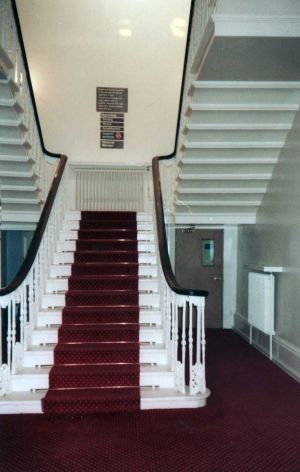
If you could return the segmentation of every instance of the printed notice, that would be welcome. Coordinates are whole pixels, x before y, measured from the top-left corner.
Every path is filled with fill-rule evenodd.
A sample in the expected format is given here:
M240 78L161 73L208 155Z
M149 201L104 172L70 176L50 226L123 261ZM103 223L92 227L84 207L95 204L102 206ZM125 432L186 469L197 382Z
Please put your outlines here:
M106 87L97 87L97 99L96 108L98 112L118 112L127 113L128 109L128 88Z
M128 88L108 87L97 87L96 92L96 109L100 114L100 147L107 149L124 149L124 114L128 112Z
M124 113L106 113L102 112L100 119L100 147L108 149L124 149Z

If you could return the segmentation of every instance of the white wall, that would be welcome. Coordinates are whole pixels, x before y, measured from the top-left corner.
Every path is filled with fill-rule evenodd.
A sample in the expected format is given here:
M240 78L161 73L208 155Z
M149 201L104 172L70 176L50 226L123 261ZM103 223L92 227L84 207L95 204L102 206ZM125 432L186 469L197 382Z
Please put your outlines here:
M239 231L238 266L237 311L247 318L247 279L248 271L245 265L250 264L277 266L282 266L285 272L276 275L276 332L278 337L300 353L300 218L300 142L299 138L300 120L300 111L296 116L293 128L289 134L286 146L281 154L258 215L257 225L253 226L242 226ZM300 374L300 357L299 357L298 370Z
M169 153L173 150L190 4L189 0L16 0L32 77L36 99L46 147L50 150L67 154L70 160L98 163L149 163L153 156ZM100 119L96 109L96 86L115 87L129 87L129 109L125 117L125 146L123 150L102 150L99 145ZM119 30L126 30L130 36L123 37Z

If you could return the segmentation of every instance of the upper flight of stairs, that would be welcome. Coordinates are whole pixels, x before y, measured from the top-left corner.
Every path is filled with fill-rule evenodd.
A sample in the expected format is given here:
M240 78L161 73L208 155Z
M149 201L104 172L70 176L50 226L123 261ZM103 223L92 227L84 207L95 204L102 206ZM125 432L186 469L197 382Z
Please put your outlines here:
M155 250L152 215L137 213L137 223L127 221L128 239L135 242L136 249L127 247L127 255L120 247L120 229L110 227L110 222L99 223L96 231L89 227L89 220L82 224L80 212L69 212L65 218L50 271L33 335L31 347L25 352L23 366L12 378L10 394L0 399L0 413L42 413L42 400L50 386L54 388L43 403L47 413L71 413L78 412L71 402L80 400L80 388L84 379L88 378L83 401L89 398L92 389L91 401L85 404L86 411L117 411L122 409L122 398L118 397L115 402L103 397L104 389L97 390L97 381L106 383L107 393L111 392L114 397L119 394L112 390L115 385L123 386L120 396L130 387L130 393L134 393L132 401L127 403L127 410L136 409L138 404L141 409L198 407L205 405L205 397L193 397L177 393L175 389L175 374L171 370L163 333L157 273L157 258ZM95 342L107 341L110 347L122 340L119 336L126 336L123 340L127 346L138 347L138 351L132 352L128 358L122 360L118 353L105 351L105 343L100 346L102 351L100 364L106 364L110 356L118 356L110 359L116 368L111 370L109 365L102 365L98 373L95 364ZM72 364L65 368L62 364L87 363L86 369L81 365L75 377ZM137 385L130 384L139 377L139 400L136 395ZM62 397L60 402L55 388L62 388ZM81 346L76 343L74 355L72 344L80 341ZM124 367L117 366L118 362L126 362ZM64 387L72 384L72 392ZM103 244L107 246L107 250L103 252ZM50 374L53 364L57 365ZM78 354L77 349L85 351ZM113 322L116 329L112 329ZM88 344L84 346L84 339Z
M28 130L22 119L24 111L18 99L19 88L12 80L8 80L4 78L0 78L0 176L1 198L1 218L2 228L5 229L24 227L24 223L29 230L31 224L33 228L40 217L40 207L39 190L36 183L37 179L34 169L34 162L28 152L32 144L28 142L26 136Z
M183 142L179 159L179 172L175 200L176 222L183 223L254 223L256 215L279 155L283 147L300 102L300 82L210 82L198 81L193 83L190 91L191 99L187 110Z

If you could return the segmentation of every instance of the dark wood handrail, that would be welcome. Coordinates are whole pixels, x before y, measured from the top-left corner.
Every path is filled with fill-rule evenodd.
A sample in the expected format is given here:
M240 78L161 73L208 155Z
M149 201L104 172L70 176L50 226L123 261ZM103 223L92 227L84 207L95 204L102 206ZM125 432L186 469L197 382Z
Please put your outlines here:
M18 288L27 276L31 268L36 256L44 233L59 186L64 170L67 161L67 157L61 154L59 163L49 192L40 218L32 239L26 256L18 272L12 281L5 287L0 289L0 297L12 292Z
M187 296L197 296L206 297L208 296L208 292L204 290L198 290L185 288L179 285L174 274L171 264L169 254L167 242L163 204L159 166L159 161L173 158L176 155L179 135L180 118L182 107L184 89L187 65L188 53L191 34L195 0L191 0L191 4L188 30L184 62L180 97L176 130L174 150L171 154L164 156L160 156L152 158L152 169L154 193L157 233L160 259L162 268L166 281L169 286L175 293Z
M46 200L38 223L33 236L26 256L18 272L12 281L7 286L0 289L0 296L6 295L17 289L25 279L29 272L32 266L37 254L53 205L63 174L67 160L65 155L53 153L47 150L45 147L39 119L31 80L28 63L23 40L18 14L15 0L12 0L12 7L16 26L25 69L32 103L41 146L44 154L59 159L59 162Z

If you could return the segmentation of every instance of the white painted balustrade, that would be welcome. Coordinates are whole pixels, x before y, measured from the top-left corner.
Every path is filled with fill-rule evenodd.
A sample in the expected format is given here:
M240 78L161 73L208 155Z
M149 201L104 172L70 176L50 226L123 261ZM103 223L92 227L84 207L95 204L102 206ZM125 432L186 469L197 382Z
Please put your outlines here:
M64 185L62 181L58 190L53 207L35 260L28 274L22 284L14 291L6 295L0 297L1 316L5 318L7 323L6 338L7 342L6 357L6 362L2 364L0 372L0 397L9 393L10 383L10 376L16 373L18 369L22 367L24 352L32 345L32 334L35 327L38 313L41 307L41 299L46 287L46 280L50 272L50 267L54 254L59 232L61 228L64 212Z
M180 295L174 292L166 282L158 255L158 272L160 303L160 308L162 312L164 339L168 353L168 360L172 370L175 374L175 386L177 391L183 394L192 395L207 394L205 374L205 332L204 319L205 297ZM156 238L157 254L158 254L158 246Z

